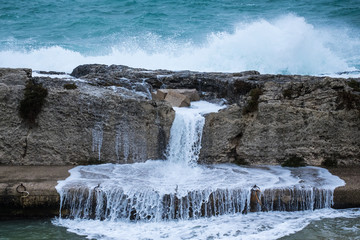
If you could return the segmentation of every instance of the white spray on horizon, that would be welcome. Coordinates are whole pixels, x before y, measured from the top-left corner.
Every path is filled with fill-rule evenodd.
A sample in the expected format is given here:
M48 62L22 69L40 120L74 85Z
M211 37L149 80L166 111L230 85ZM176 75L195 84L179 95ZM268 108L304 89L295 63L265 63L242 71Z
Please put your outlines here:
M360 41L352 38L345 30L315 28L314 26L306 22L304 18L292 15L286 15L272 21L261 19L253 22L237 24L233 32L210 33L207 39L200 44L185 42L176 42L150 36L144 47L130 39L112 47L112 51L104 55L90 56L56 46L31 50L26 52L10 50L0 52L0 67L29 67L35 70L50 70L70 72L78 65L89 63L116 64L155 69L210 71L233 72L248 70L257 70L262 73L279 74L309 74L313 75L326 74L334 74L338 72L353 71L359 71L354 66L360 65L359 53Z

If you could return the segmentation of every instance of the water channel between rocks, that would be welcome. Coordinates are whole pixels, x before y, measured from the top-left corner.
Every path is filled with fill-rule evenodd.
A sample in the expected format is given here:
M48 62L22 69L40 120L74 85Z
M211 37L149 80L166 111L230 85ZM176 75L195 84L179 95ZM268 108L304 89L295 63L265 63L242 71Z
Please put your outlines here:
M340 178L332 175L325 169L316 167L286 168L275 166L242 167L231 164L207 165L196 165L201 147L202 129L205 121L204 114L219 111L223 106L200 101L193 102L190 108L175 108L176 114L171 132L166 161L158 160L149 160L144 163L126 164L111 164L79 166L70 171L71 177L59 182L56 188L61 197L61 208L67 212L67 216L60 216L52 222L56 225L67 227L70 231L85 235L91 238L104 239L240 239L275 239L300 230L308 225L310 221L332 216L338 217L338 213L331 209L334 188L345 184ZM251 190L255 184L262 190L256 195L256 206L251 206Z

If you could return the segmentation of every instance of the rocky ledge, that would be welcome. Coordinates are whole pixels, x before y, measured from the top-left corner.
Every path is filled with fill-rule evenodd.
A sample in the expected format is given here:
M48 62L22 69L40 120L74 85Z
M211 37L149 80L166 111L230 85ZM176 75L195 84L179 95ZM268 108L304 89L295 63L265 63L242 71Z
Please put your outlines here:
M261 74L255 71L235 73L208 73L185 71L151 70L114 65L110 66L94 64L80 66L74 69L70 78L31 77L31 69L0 69L0 164L11 165L59 165L103 163L107 162L122 163L142 162L148 159L163 159L167 144L174 115L171 105L165 101L152 99L152 93L159 89L196 89L201 100L215 101L229 106L219 112L206 115L199 163L209 163L232 162L240 164L263 164L349 166L360 165L360 79L346 79L310 76ZM32 102L37 108L25 114L21 113L22 108L28 109L27 99L31 99L34 89L42 89L44 99Z
M55 188L58 180L63 180L69 176L68 170L73 166L0 166L0 220L20 218L35 218L54 217L59 215L59 211L60 197ZM341 208L360 207L360 188L359 184L360 178L360 167L353 167L351 168L332 168L328 170L346 181L346 186L335 189L334 196L334 208Z

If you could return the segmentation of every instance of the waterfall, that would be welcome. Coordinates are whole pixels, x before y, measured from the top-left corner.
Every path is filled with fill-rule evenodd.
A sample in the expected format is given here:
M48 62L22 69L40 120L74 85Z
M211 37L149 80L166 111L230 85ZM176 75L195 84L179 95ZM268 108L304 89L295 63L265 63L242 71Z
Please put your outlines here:
M204 114L220 111L219 110L224 107L213 104L208 103L203 101L193 102L190 108L174 108L176 113L175 118L173 124L171 128L170 139L168 147L168 161L175 163L180 163L192 165L196 165L200 154L202 133L203 127L205 123L205 119Z
M292 211L311 210L331 207L334 188L345 183L324 169L315 167L293 168L283 168L279 166L242 167L231 164L224 164L205 166L196 164L201 147L201 137L205 120L203 115L212 112L216 112L222 107L201 101L193 103L191 108L175 108L176 114L171 130L171 134L167 152L168 161L149 160L144 163L124 164L108 164L76 167L70 170L71 176L63 181L59 181L57 187L61 200L61 208L67 217L78 219L91 219L115 221L121 220L136 221L160 221L174 219L181 219L185 220L255 211ZM251 190L256 183L261 189L253 195Z

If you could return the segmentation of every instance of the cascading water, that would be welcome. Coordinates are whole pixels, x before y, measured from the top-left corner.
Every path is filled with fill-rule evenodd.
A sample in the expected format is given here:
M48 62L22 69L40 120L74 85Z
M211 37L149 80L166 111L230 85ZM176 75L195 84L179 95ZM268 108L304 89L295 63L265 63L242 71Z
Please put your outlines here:
M79 166L70 170L71 176L63 181L59 181L57 189L61 197L61 207L68 219L59 218L59 225L69 226L69 221L81 222L90 220L112 222L124 221L129 222L155 222L161 224L165 221L176 219L184 221L192 221L206 217L219 216L227 216L250 211L286 211L311 210L330 207L332 203L333 191L336 187L344 184L344 182L324 169L315 167L295 168L283 168L279 166L241 167L231 164L224 164L205 166L196 164L201 146L202 129L205 121L203 114L219 111L221 106L201 101L192 103L191 108L175 108L176 116L171 131L171 135L167 153L167 161L155 160L149 160L144 163L126 164L109 164L86 166ZM256 196L255 205L251 195L251 189L255 183L262 189Z
M205 123L205 119L203 115L208 113L215 112L219 111L223 107L208 103L203 101L192 103L192 108L174 108L176 113L174 121L171 129L171 133L170 142L168 146L168 161L172 163L176 163L186 165L190 165L195 166L197 162L200 152L201 146L202 130Z

